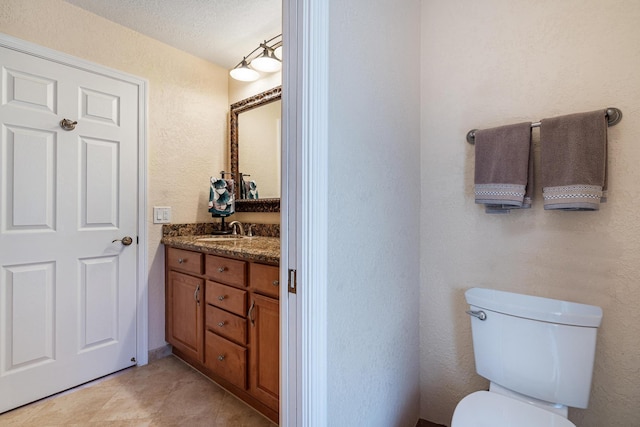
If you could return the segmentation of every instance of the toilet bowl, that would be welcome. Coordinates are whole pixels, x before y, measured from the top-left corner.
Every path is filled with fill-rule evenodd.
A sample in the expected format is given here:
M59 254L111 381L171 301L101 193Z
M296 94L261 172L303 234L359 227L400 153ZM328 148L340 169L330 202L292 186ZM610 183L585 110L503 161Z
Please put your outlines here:
M595 352L596 334L602 318L602 308L584 304L479 288L471 288L464 294L471 308L467 312L471 317L476 372L491 381L489 391L474 392L460 401L454 412L451 427L576 427L567 418L568 406L586 408L589 398Z
M566 418L558 414L500 394L488 391L479 391L466 396L457 406L452 419L452 427L544 427L550 426L557 427L575 427L575 425Z

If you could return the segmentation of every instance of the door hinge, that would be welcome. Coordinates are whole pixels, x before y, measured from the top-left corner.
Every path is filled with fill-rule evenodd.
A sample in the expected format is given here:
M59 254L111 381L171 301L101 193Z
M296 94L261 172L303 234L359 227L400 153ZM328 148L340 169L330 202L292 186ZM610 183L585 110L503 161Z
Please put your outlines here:
M136 236L136 243L138 246L139 242L139 236Z
M297 294L297 285L296 270L294 269L289 269L288 288L289 293Z

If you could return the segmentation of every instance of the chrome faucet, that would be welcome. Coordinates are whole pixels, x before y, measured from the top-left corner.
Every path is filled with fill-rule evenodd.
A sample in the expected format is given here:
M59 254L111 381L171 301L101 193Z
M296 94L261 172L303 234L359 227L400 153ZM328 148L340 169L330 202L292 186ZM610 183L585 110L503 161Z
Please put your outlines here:
M229 223L229 227L232 231L233 236L234 235L238 234L237 231L238 228L240 232L240 235L244 235L244 231L242 223L239 221L233 221Z
M253 234L252 227L254 227L257 225L255 224L249 224L248 226L248 230L246 236L249 237L253 237Z

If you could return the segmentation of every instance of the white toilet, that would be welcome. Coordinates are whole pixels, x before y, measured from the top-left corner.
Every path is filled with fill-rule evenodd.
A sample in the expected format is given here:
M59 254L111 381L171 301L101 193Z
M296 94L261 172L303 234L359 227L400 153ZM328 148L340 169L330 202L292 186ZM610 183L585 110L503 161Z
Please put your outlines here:
M490 391L478 391L467 396L458 403L453 416L451 427L576 427L567 419L568 407L586 408L589 400L596 343L596 334L602 318L601 307L487 289L471 288L465 294L470 310L476 369L478 373L490 381Z

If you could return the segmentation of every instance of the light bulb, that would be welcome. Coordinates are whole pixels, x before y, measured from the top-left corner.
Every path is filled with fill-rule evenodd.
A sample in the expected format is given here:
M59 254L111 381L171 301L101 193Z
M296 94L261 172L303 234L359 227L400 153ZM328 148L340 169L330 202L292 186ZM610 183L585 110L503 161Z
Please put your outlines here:
M260 77L258 72L249 68L247 63L245 59L240 64L230 71L231 77L237 80L244 81L255 81Z
M265 48L262 55L256 58L251 61L251 67L256 70L269 73L279 71L282 66L281 61L276 58L270 50Z

